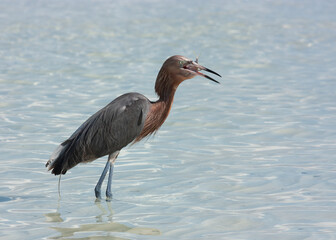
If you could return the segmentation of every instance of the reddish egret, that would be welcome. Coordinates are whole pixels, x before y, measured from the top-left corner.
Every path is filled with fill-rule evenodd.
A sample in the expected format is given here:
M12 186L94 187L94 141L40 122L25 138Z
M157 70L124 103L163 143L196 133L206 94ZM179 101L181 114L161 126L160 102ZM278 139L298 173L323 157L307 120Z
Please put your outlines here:
M219 83L219 82L199 71L203 70L221 77L219 74L209 69L198 64L198 58L195 62L180 55L176 55L167 59L163 64L158 74L155 85L155 91L160 99L154 102L147 99L144 95L137 93L127 93L117 98L100 110L94 114L77 129L68 139L61 143L51 156L45 166L56 175L64 174L71 168L82 162L90 162L103 156L108 155L108 159L105 167L95 188L95 192L96 198L101 199L101 187L108 170L109 172L106 194L108 200L112 198L111 186L114 163L121 149L126 146L131 142L135 143L157 131L164 122L168 115L171 108L175 92L179 84L185 80L190 79L198 75Z

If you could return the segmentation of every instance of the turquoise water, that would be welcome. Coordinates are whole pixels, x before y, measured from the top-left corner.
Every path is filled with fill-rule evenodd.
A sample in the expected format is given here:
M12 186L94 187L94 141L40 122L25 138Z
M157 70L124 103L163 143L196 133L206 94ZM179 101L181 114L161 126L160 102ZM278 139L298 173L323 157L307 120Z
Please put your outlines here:
M332 1L88 1L4 1L0 3L0 239L301 239L336 239L336 234L336 20L336 3ZM120 94L132 91L143 93L152 100L156 99L153 88L157 73L166 57L177 54L193 58L199 55L199 62L222 75L221 86L200 77L184 82L177 91L172 111L165 124L155 136L122 151L117 160L112 186L114 199L110 202L95 202L93 189L106 162L106 157L89 164L76 166L62 177L60 200L57 191L57 178L46 171L44 166L55 147L72 133L88 117Z

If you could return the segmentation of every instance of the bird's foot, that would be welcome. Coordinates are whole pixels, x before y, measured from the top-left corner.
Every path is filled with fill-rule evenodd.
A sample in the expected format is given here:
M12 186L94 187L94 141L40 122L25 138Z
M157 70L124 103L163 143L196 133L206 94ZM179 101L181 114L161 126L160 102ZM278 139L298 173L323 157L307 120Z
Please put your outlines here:
M112 200L112 196L113 196L111 191L108 191L107 189L106 194L106 201L110 202Z
M97 199L101 199L101 192L100 188L97 188L97 185L94 190L95 191L95 195Z

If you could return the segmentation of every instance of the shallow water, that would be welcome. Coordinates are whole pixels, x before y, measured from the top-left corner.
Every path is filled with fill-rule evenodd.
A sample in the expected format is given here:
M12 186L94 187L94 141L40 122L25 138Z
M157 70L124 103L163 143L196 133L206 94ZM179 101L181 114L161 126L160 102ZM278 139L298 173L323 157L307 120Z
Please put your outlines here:
M336 66L336 18L335 1L206 1L120 1L0 1L0 143L0 239L332 239L336 238ZM60 200L57 191L57 178L46 171L44 164L58 144L65 139L89 116L120 94L131 91L140 92L154 100L153 84L158 71L167 56L180 54L193 58L200 55L200 63L220 73L223 77L220 86L199 77L185 82L178 89L171 114L159 132L148 140L123 150L118 158L113 179L113 201L95 202L93 189L105 164L106 158L72 168L62 179Z

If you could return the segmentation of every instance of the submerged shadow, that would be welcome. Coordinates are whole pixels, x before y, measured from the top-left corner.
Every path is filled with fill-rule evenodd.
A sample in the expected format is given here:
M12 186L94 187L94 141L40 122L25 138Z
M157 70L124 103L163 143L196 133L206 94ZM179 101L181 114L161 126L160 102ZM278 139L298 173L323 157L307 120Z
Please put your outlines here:
M106 208L102 205L100 201L96 201L95 204L101 213L96 216L96 223L88 224L75 225L72 227L49 227L52 229L57 231L60 235L49 238L52 239L71 239L76 234L84 235L81 233L85 233L86 237L75 237L75 239L97 239L122 240L126 240L129 238L124 238L116 237L111 234L116 233L129 233L139 235L160 235L160 230L153 228L130 227L113 221L113 211L112 207L111 202L106 202ZM64 222L59 211L59 203L56 212L44 214L47 222L51 222L58 223ZM103 218L107 216L107 221Z

